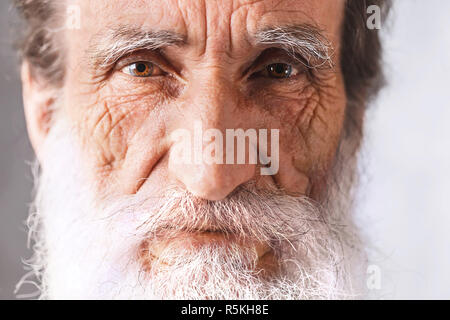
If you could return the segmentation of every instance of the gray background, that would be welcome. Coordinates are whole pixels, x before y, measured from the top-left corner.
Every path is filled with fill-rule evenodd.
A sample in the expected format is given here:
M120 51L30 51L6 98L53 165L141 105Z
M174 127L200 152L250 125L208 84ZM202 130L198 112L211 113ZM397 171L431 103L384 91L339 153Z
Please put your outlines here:
M33 159L33 154L27 137L22 105L21 90L18 72L18 66L14 51L11 49L12 25L15 17L9 8L10 1L1 0L0 5L0 132L0 299L13 298L14 286L25 272L21 260L30 256L26 248L26 230L23 223L27 216L28 204L31 198L32 181L30 167L26 164Z
M450 83L449 79L450 71L450 0L395 0L393 23L386 37L386 67L390 85L382 93L367 115L366 142L363 149L362 159L364 186L360 190L357 218L374 247L370 263L380 268L381 288L372 292L372 297L413 299L424 298L450 298ZM27 138L23 114L17 64L10 46L10 31L13 14L7 10L9 1L2 0L0 4L0 159L0 299L14 298L14 286L24 273L21 260L29 256L26 247L26 234L23 222L26 218L32 183L30 170L26 162L32 160L33 155ZM384 24L382 32L389 29Z

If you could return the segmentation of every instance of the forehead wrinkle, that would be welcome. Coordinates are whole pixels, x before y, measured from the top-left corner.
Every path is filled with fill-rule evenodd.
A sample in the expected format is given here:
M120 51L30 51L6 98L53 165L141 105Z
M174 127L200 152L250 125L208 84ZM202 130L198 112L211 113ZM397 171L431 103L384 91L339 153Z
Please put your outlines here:
M187 44L187 35L167 30L148 29L131 25L121 25L106 29L92 37L85 55L88 59L88 65L95 67L107 67L118 60L122 56L128 53L142 49L155 50L169 46L179 46ZM252 36L247 20L248 12L244 16L244 20L248 27L240 35L241 46L235 47L266 47L270 45L281 48L295 56L303 56L309 65L320 66L331 63L331 44L318 28L313 25L295 23L288 25L282 23L271 25L269 21L269 27L258 27ZM231 17L244 8L251 8L255 5L265 2L262 0L256 0L240 3L232 9ZM230 25L228 30L229 34L227 40L232 43L234 36ZM224 52L227 56L234 57L232 45ZM270 10L274 13L279 10ZM280 0L277 5L284 1Z

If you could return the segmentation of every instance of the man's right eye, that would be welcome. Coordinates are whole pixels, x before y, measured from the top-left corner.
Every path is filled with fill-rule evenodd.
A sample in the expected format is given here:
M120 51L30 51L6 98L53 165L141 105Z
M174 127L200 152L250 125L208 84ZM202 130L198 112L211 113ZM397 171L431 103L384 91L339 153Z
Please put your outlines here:
M139 62L134 62L124 67L121 71L129 75L136 77L149 77L162 75L165 73L158 66L150 62L146 61L137 61Z

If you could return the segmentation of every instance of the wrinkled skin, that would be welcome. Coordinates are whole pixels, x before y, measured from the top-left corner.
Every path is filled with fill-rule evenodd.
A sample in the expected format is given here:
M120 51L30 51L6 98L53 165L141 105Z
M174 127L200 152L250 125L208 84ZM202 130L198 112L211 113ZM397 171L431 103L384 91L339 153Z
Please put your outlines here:
M176 185L203 199L214 200L225 199L236 187L255 179L261 186L274 186L294 195L306 195L319 200L325 190L325 182L333 163L343 124L346 102L343 80L339 63L340 31L345 1L311 0L240 0L194 1L118 0L114 1L98 0L81 2L81 30L64 30L63 41L66 47L66 77L62 92L63 100L55 116L64 117L76 128L88 173L100 194L156 194L169 185ZM280 129L280 170L275 176L260 176L256 165L193 164L181 165L174 161L170 133L181 127L191 131L195 120L201 121L204 129L216 128L224 132L229 128ZM320 28L333 46L333 67L320 70L307 70L297 65L298 74L288 79L274 79L267 77L249 77L253 73L262 69L270 62L292 63L288 56L275 50L265 62L257 58L265 48L253 45L248 39L258 30L268 26L291 24L313 24ZM94 38L106 28L117 25L130 25L144 29L169 30L184 35L186 45L166 47L160 54L152 52L140 52L136 58L132 55L108 70L93 66L89 61L88 46ZM138 78L122 72L120 68L129 63L142 60L155 62L163 72L156 77ZM38 141L45 140L45 131L33 130L33 124L29 124L31 139L38 155L43 152ZM25 92L25 100L37 90L31 85ZM27 112L28 122L44 121L48 118L30 119L32 112Z

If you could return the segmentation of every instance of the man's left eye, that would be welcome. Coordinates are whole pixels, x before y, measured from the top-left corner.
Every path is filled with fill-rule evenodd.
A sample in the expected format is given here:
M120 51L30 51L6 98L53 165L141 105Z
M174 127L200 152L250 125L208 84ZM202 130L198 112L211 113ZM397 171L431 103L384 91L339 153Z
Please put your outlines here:
M159 67L152 63L147 61L139 61L130 64L124 67L121 71L125 73L135 77L149 77L156 76L164 74L164 72Z
M274 78L279 78L277 79L284 78L289 78L292 74L293 69L291 65L283 63L275 63L267 66L266 69L269 76L269 77Z
M266 77L276 79L283 79L290 78L298 74L298 70L296 68L289 64L285 63L271 63L273 64L266 65L263 70L260 71L255 73L254 76L261 77Z

